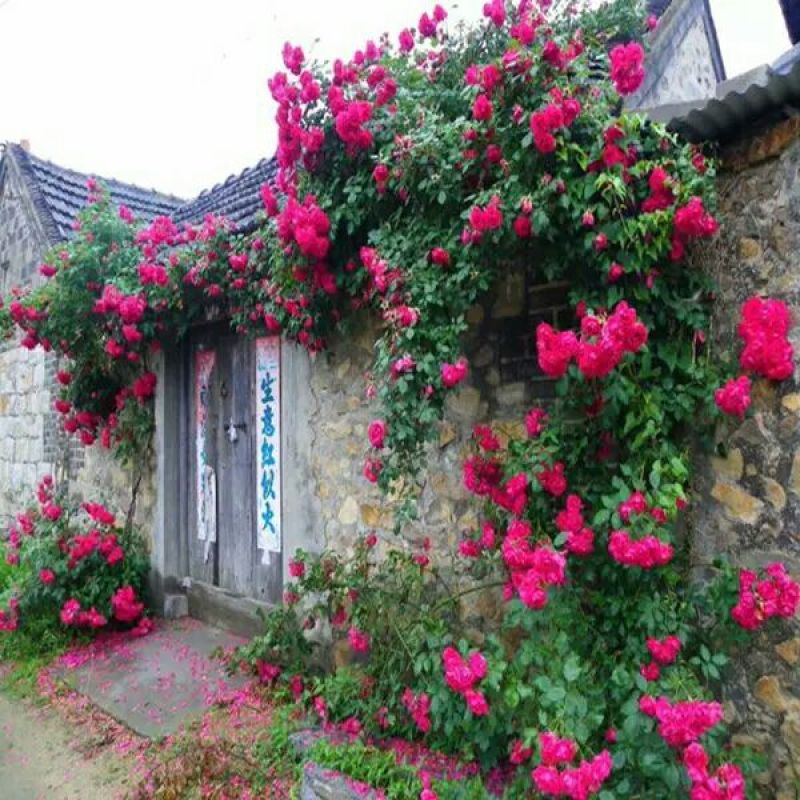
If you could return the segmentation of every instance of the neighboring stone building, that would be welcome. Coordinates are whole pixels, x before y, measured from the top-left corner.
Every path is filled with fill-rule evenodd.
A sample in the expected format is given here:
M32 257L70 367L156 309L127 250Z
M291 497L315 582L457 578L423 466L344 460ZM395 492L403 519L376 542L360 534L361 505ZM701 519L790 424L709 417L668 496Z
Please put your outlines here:
M57 358L38 349L30 351L12 342L0 342L0 526L19 510L20 498L29 496L41 475L51 473L76 485L94 483L92 475L105 474L108 491L117 491L119 506L129 502L130 480L119 471L109 471L109 460L93 450L89 459L84 458L85 449L62 434L60 422L52 406ZM0 161L0 297L5 296L13 287L31 285L43 280L38 273L38 266L48 250L69 238L76 215L86 202L88 176L55 165L31 155L28 145L5 144ZM137 216L148 220L159 214L169 214L181 203L178 199L108 179L107 185L115 202L127 204Z
M715 25L708 0L649 0L648 7L659 19L658 25L650 40L645 82L636 94L631 97L627 105L632 108L651 108L668 103L698 100L713 95L716 85L725 79L725 72Z

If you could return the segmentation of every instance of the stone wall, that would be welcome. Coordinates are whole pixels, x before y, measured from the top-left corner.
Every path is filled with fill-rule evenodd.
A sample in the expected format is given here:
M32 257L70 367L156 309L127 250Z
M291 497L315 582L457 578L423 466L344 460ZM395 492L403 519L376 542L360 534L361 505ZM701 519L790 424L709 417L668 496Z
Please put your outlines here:
M37 276L36 268L42 255L48 248L48 238L38 219L33 203L13 159L3 157L3 179L0 185L0 296L5 295L12 287L30 284Z
M299 800L387 800L384 792L373 789L367 785L349 778L341 773L321 766L313 762L307 762L303 767L302 776L299 792Z
M51 394L45 384L45 354L41 351L32 351L16 346L0 352L0 525L19 510L19 498L31 490L42 476L55 471L55 454L51 452L45 455L45 421L52 412Z
M156 500L156 474L154 457L151 453L140 465L123 468L115 459L112 453L97 444L85 451L85 457L79 467L71 471L69 478L69 490L77 496L103 503L117 513L120 521L131 512L133 522L151 543Z
M700 460L694 519L694 562L700 570L718 554L728 554L739 565L754 569L776 560L784 561L794 577L800 577L800 388L796 366L794 378L777 385L762 380L754 385L753 414L743 423L718 431L719 444L727 446L716 458ZM753 293L782 299L790 306L795 324L800 321L800 140L793 122L769 132L763 142L750 141L738 146L726 159L731 168L722 173L719 186L723 226L720 240L702 255L703 265L713 272L719 285L714 341L715 357L738 356L735 325L742 302ZM763 749L769 759L769 773L762 778L773 786L763 796L796 800L800 781L800 622L795 619L789 627L782 625L778 634L760 634L751 639L747 652L737 655L734 677L726 689L728 718L737 732L737 741ZM800 324L791 333L797 364L800 358ZM782 151L766 142L782 141Z
M718 554L728 554L737 565L756 568L780 559L800 579L800 384L796 377L779 385L755 383L753 415L745 422L718 430L718 454L699 454L696 467L696 496L691 519L694 565L700 575ZM491 422L501 432L520 431L523 414L539 398L548 396L549 383L531 372L533 332L538 319L554 320L562 327L571 324L562 286L525 286L525 277L512 270L498 290L470 312L471 329L464 346L472 364L469 384L450 397L437 442L431 448L420 508L420 522L407 531L408 546L419 547L423 536L430 536L437 551L452 552L463 531L476 525L473 508L461 484L461 464L474 422ZM800 320L800 125L789 121L779 130L771 129L762 140L745 142L726 155L731 168L723 172L719 184L723 233L713 246L699 254L696 268L711 269L720 287L712 340L713 357L739 356L735 328L740 304L753 293L785 299L799 324ZM366 428L379 409L364 396L365 377L371 365L375 330L362 324L360 334L338 341L313 364L309 386L315 412L310 416L312 485L307 489L318 498L315 522L327 546L347 551L357 537L372 529L391 540L392 516L377 490L363 480L360 469L367 451ZM726 715L738 744L757 747L766 754L770 768L759 777L764 798L796 800L800 781L800 620L751 637L748 649L736 655L732 676L725 689ZM792 340L800 364L800 324L793 329Z
M474 424L490 422L500 435L522 434L524 415L535 404L552 395L552 383L539 372L535 357L535 326L541 319L564 328L573 324L566 301L566 288L564 284L528 285L522 270L510 269L493 293L469 311L470 328L463 346L470 362L470 380L447 398L445 420L440 424L437 441L430 446L419 507L419 522L403 533L409 546L419 547L424 537L430 537L435 551L453 553L463 532L477 526L474 507L462 485L461 469ZM334 340L329 351L319 356L312 366L308 390L313 396L308 424L311 431L310 452L313 485L308 490L317 497L314 523L327 546L348 549L361 534L374 530L388 540L392 538L393 517L379 490L365 481L360 470L368 453L367 426L380 412L380 404L366 399L367 372L371 368L376 331L365 319L353 327L361 332Z

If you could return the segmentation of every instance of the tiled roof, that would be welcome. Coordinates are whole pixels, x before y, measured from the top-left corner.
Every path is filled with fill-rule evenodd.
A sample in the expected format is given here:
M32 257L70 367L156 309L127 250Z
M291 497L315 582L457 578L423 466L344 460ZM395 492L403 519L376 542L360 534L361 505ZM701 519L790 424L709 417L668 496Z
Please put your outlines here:
M181 206L173 215L175 222L199 222L209 213L223 216L236 224L237 228L245 231L255 223L256 213L263 208L260 196L260 187L265 183L274 183L277 167L275 159L264 158L252 167L247 168L238 175L232 175L223 182L203 192L196 198Z
M49 238L54 244L70 237L72 229L71 225L80 210L85 206L87 198L86 182L90 176L86 174L62 167L32 155L19 145L8 143L6 147L6 156L10 153L19 167ZM114 203L127 205L138 218L148 220L160 215L170 215L185 202L179 198L111 179L99 178L109 190Z

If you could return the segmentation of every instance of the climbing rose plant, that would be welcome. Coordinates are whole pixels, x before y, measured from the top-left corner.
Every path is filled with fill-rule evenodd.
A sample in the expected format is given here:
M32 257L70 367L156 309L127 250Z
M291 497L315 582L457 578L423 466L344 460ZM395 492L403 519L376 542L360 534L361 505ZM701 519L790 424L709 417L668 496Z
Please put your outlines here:
M700 344L708 324L707 279L682 264L686 243L713 234L717 226L710 209L713 165L660 126L621 111L622 100L642 83L644 49L636 42L609 44L630 31L636 4L621 1L584 15L547 13L548 3L488 4L485 24L451 33L441 6L395 38L369 43L348 61L309 65L300 47L285 46L285 69L268 82L277 110L279 172L274 186L262 186L264 216L256 231L244 236L225 221L208 217L202 224L178 226L162 216L143 228L125 206L115 210L100 187L90 181L90 206L80 215L72 241L59 248L39 267L48 284L32 292L14 292L0 312L0 331L15 323L25 346L57 350L66 357L58 408L66 428L89 446L97 440L129 459L142 451L152 429L153 351L217 305L239 332L283 334L316 353L326 347L334 330L363 321L362 308L380 318L374 370L366 392L382 402L364 465L364 477L413 500L425 442L433 438L447 398L469 377L469 362L459 348L467 311L516 262L542 279L568 279L576 312L597 320L624 301L650 333L646 357L629 365L607 392L609 363L630 351L591 344L588 331L577 363L587 380L562 383L599 411L596 424L609 434L615 427L639 446L656 437L666 442L701 410L718 378ZM638 381L650 382L653 392L632 391Z
M548 18L539 4L486 3L484 24L452 36L440 6L393 42L385 38L327 69L305 63L301 49L286 45L284 71L270 81L280 130L278 192L264 190L265 209L284 248L275 273L296 279L291 319L321 295L337 319L342 288L351 307L378 306L384 324L369 394L381 399L384 413L369 426L365 477L388 489L414 473L448 396L469 377L469 362L459 346L467 311L512 263L526 263L534 277L568 281L576 319L567 329L542 323L533 331L540 369L557 382L557 403L528 413L525 438L500 437L488 426L475 427L473 452L464 462L464 486L483 503L483 522L462 540L456 570L439 570L426 550L373 557L374 536L359 544L352 560L326 552L317 561L298 553L285 609L268 622L268 632L243 652L265 682L282 682L327 725L337 724L346 735L417 737L436 749L474 760L514 798L532 790L545 797L744 798L749 759L728 746L718 692L728 649L771 618L795 616L800 590L781 565L738 575L723 563L708 587L687 582L688 543L676 533L689 498L689 435L710 431L720 411L743 415L749 404L750 375L780 381L793 372L788 313L781 301L753 298L742 308L742 377L722 386L729 365L716 363L708 346L713 285L685 260L690 243L714 236L713 163L656 124L621 110L622 99L640 88L644 78L642 46L588 35L572 17ZM358 660L356 667L309 681L304 632L329 623ZM469 627L465 596L491 597L500 590L499 629L492 635ZM307 316L301 327L312 350L322 346L318 317ZM283 327L287 296L276 289L274 318Z
M714 357L709 344L712 286L707 275L686 263L687 247L716 233L712 162L659 125L622 108L644 81L644 49L598 21L615 19L607 8L588 14L554 13L545 2L491 0L480 24L451 31L439 5L394 38L384 37L334 64L308 63L300 47L285 45L284 68L268 84L277 108L279 171L274 185L262 187L263 214L255 231L243 236L221 219L180 227L162 217L143 227L94 185L72 240L42 264L45 287L10 297L0 315L0 329L15 324L27 346L58 350L66 359L59 406L68 430L131 454L148 437L155 380L150 367L153 350L217 306L241 333L283 335L317 354L340 328L377 320L376 358L366 392L380 403L365 443L364 477L412 506L427 443L434 437L447 400L470 378L469 356L460 349L468 311L517 264L534 279L568 282L574 320L531 330L541 370L556 382L557 402L526 415L526 436L501 437L488 426L477 426L463 481L481 507L480 529L466 533L449 570L433 562L431 542L413 554L394 547L377 557L373 535L358 545L352 558L329 552L314 560L299 553L283 608L268 617L266 634L241 653L265 683L280 683L328 724L340 724L346 735L403 736L471 761L510 796L650 798L741 798L745 789L742 759L727 746L718 695L726 648L756 629L797 612L798 586L778 564L760 575L719 566L717 579L704 589L687 581L687 541L679 536L680 515L689 501L689 438L710 432L720 413L746 415L752 378L781 381L792 371L788 310L778 301L752 297L743 310L741 376ZM329 678L311 675L309 630L329 623L360 663ZM469 599L495 603L496 632L469 626ZM436 783L426 776L421 798L435 800Z

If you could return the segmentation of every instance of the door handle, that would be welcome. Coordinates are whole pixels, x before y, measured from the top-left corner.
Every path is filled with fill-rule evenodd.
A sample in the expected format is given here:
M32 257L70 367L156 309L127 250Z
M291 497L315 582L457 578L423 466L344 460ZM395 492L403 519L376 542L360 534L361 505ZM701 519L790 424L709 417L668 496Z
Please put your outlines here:
M238 439L238 430L247 431L247 425L243 422L237 423L231 418L230 422L223 427L231 443L235 443Z

